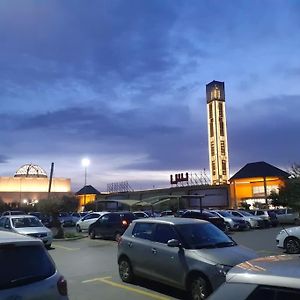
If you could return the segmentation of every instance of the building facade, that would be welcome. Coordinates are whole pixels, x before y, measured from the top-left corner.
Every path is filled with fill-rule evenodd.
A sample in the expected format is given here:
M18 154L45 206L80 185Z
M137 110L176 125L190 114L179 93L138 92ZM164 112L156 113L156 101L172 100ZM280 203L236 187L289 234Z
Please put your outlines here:
M225 102L225 91L224 82L213 81L206 85L207 111L208 133L209 160L210 169L211 185L220 185L228 183L229 173L228 148L227 135L226 115Z

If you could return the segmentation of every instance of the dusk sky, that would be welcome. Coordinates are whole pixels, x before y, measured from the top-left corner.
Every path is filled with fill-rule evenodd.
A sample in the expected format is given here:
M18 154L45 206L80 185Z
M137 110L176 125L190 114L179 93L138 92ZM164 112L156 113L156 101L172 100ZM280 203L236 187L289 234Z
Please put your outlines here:
M194 0L138 0L58 1L0 0L0 118L0 176L12 176L21 165L28 163L39 164L49 175L51 162L55 163L54 176L71 178L74 193L84 185L84 170L80 163L83 156L92 160L88 170L88 183L104 192L108 183L127 180L133 189L145 189L154 187L169 187L169 174L188 171L197 172L208 167L205 85L213 80L225 81L230 170L231 176L248 162L265 161L287 170L292 163L300 161L300 1L252 0L246 1Z

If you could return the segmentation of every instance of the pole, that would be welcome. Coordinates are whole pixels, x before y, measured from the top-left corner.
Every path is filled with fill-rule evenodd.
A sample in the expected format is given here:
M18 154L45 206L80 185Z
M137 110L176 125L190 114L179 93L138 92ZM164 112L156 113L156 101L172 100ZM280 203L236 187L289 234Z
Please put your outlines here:
M52 161L51 166L50 177L49 181L48 196L48 200L50 199L50 195L52 183L53 173L54 168L54 164Z
M87 166L85 166L85 175L84 190L84 207L86 204L86 191L87 177Z

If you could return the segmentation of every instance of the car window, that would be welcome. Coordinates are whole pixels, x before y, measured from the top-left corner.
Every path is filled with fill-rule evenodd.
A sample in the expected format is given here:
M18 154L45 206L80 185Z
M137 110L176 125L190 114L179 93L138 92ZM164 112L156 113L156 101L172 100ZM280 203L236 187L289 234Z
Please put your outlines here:
M83 220L87 220L100 217L100 215L98 214L91 213L93 214L88 215L83 218Z
M38 218L34 217L29 218L25 218L19 217L21 218L12 218L12 221L13 227L17 228L34 227L43 227L42 223L40 222Z
M251 295L250 294L246 300L267 300L265 299L272 300L286 300L284 299L293 300L299 300L300 298L300 291L295 289L282 288L278 287L271 287L259 286L258 288L254 290L254 291Z
M168 241L172 239L180 240L177 234L171 225L163 224L157 224L155 230L153 241L160 243L168 244L167 243Z
M241 217L241 216L242 215L237 212L232 212L233 217L234 216Z
M262 211L257 211L257 215L264 215L264 212Z
M8 228L11 228L10 219L9 218L5 218L5 221L4 226Z
M155 225L152 223L136 223L133 229L132 234L135 238L145 239L150 240L152 240L152 236L154 231Z
M291 214L295 212L293 209L287 209L287 214Z
M105 218L109 221L107 222L119 222L120 220L120 215L118 214L106 214L108 215L104 215L103 218L104 220Z
M4 217L0 218L0 227L2 227L3 229L5 222L6 218L2 218Z
M51 276L55 273L55 268L53 263L46 251L42 245L26 246L16 246L13 244L7 244L5 245L0 245L0 261L1 269L3 270L0 274L0 290L23 285L38 281L47 278ZM11 267L16 266L18 267Z

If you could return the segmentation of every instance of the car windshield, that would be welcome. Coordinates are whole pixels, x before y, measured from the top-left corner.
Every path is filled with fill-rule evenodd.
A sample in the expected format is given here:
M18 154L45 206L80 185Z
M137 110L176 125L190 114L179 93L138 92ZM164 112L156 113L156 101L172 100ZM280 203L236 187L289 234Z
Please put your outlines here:
M27 218L23 217L24 218L12 218L13 227L17 228L34 227L43 227L43 225L38 219L34 217L30 218L26 217Z
M228 213L229 212L224 211L218 211L218 212L221 216L230 218L233 216Z
M245 216L249 216L253 217L253 215L247 212L243 211L239 211L240 213L241 214Z
M177 225L176 227L181 238L183 242L185 248L190 249L215 248L218 248L235 246L237 244L220 230L212 224L208 223L202 224L204 223L194 224L187 224Z

